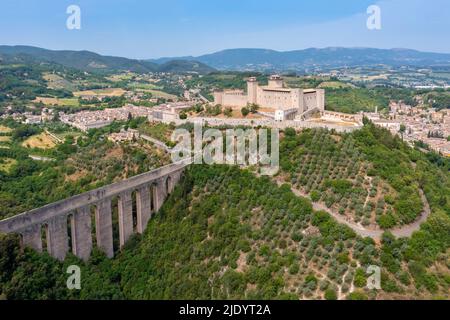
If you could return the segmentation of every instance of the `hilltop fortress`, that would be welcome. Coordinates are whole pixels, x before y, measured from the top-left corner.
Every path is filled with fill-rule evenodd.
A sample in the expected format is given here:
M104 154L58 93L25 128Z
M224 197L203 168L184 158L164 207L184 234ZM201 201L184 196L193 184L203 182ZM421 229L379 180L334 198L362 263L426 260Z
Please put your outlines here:
M260 86L255 77L252 77L247 80L247 93L242 90L232 90L218 91L214 92L214 103L229 107L244 107L249 103L258 105L263 108L272 109L275 113L275 119L280 120L292 119L309 111L316 111L320 112L325 110L325 93L324 89L310 89L288 88L284 86L283 78L277 75L273 75L269 79L267 86Z

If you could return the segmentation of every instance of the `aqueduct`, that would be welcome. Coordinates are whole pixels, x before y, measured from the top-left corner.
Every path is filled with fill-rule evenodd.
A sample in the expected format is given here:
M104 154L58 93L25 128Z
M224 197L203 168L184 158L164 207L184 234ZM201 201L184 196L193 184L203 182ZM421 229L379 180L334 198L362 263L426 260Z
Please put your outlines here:
M122 248L133 233L143 233L153 213L158 211L169 194L173 191L174 187L179 181L188 161L171 164L137 176L65 199L18 215L4 220L0 221L0 233L17 233L21 235L22 246L28 246L40 252L43 251L45 242L47 251L51 256L63 261L70 250L79 258L86 260L90 257L94 241L99 249L103 251L110 258L114 256L112 207L112 203L117 201L119 233L119 243ZM93 234L92 221L94 221L95 231L95 237Z

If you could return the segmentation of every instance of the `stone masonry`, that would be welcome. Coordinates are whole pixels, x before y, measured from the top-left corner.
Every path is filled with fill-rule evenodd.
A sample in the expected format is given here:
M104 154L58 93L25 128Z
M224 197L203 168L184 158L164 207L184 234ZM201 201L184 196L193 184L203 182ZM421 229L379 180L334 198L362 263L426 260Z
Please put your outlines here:
M21 235L22 246L30 247L40 252L43 250L43 235L45 234L46 251L52 256L63 261L71 248L73 254L86 261L90 256L93 245L92 226L93 216L95 216L95 235L97 247L109 257L114 257L113 236L112 202L114 198L118 198L119 234L120 249L122 248L135 231L142 234L153 214L159 210L167 197L172 191L181 178L182 173L189 162L185 161L173 164L100 188L20 214L16 216L0 221L0 233L17 233ZM136 194L136 219L133 218L133 194ZM72 241L69 247L69 237Z

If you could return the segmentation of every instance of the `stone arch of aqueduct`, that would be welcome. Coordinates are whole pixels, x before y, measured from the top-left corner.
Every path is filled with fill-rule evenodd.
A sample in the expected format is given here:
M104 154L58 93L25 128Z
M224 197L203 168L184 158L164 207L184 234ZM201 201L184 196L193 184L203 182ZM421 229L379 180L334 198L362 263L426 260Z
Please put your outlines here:
M167 197L178 183L185 168L190 163L186 161L173 164L112 184L65 199L18 215L4 220L0 221L0 233L17 233L21 235L22 246L30 247L40 252L43 251L43 243L45 243L47 252L56 259L63 260L69 251L81 259L86 260L91 256L94 237L97 247L101 250L110 258L114 256L112 206L113 200L117 199L120 247L123 247L133 233L143 233L152 215L158 211ZM136 207L133 211L133 198L134 194L136 198ZM93 219L95 228L95 236L93 234ZM71 240L69 245L69 236Z

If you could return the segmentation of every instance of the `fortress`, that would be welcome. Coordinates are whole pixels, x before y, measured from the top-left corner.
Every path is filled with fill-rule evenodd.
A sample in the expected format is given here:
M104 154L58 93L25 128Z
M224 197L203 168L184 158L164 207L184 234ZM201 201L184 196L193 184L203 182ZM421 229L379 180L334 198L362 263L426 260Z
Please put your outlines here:
M310 89L288 88L284 86L283 78L277 75L272 75L269 79L267 86L260 86L255 77L252 77L247 80L247 93L242 90L232 90L218 91L214 92L214 103L229 107L243 107L249 104L256 104L263 108L272 109L275 113L275 119L280 120L292 119L309 111L316 110L320 112L325 110L325 93L324 89Z

